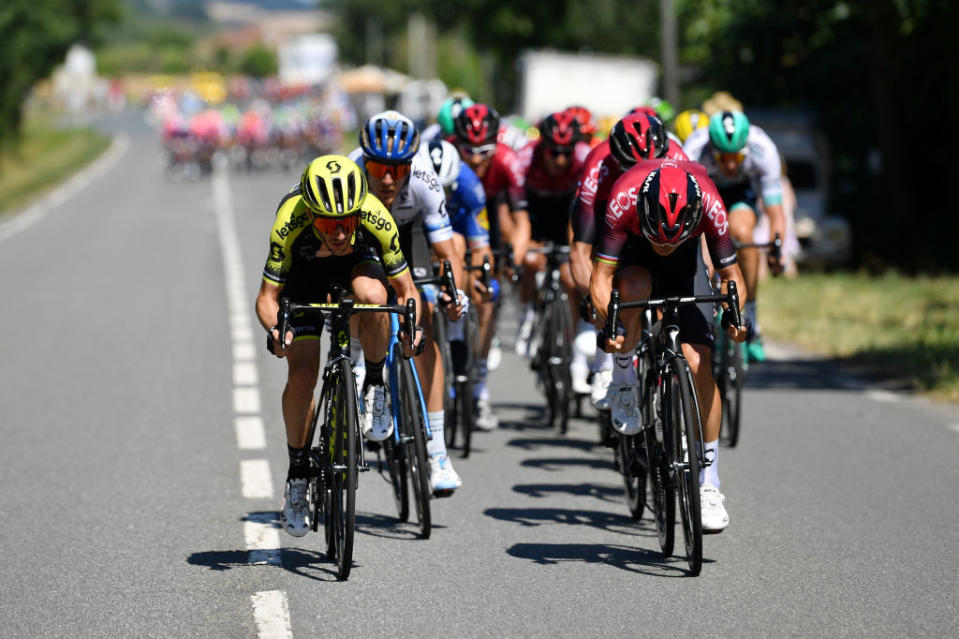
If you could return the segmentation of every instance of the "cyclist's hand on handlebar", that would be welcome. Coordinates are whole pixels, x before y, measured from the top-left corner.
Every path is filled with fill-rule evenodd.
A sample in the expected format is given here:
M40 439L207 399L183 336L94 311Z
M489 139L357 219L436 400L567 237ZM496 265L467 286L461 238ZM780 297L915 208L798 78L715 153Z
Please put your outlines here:
M289 348L293 341L293 331L287 330L286 335L286 339L281 344L278 327L274 326L270 331L267 337L267 349L278 358L283 358L287 355Z
M422 327L416 325L411 348L407 334L407 332L401 328L398 333L398 337L402 347L403 357L410 358L423 352L425 345L424 332Z
M748 339L753 334L752 326L750 320L744 317L742 325L737 327L732 322L730 313L728 309L724 311L723 320L723 325L730 339L737 343L741 343Z
M780 256L775 255L774 251L769 251L767 255L767 260L770 271L774 276L778 276L783 273L785 266L784 259Z
M480 295L482 300L486 302L490 301L492 296L483 283L481 279L477 278L473 283L473 287L474 291Z
M441 292L439 296L439 303L443 306L448 319L452 322L462 318L468 309L469 298L463 291L458 289L457 293L459 300L459 304L454 304L451 296L445 292Z

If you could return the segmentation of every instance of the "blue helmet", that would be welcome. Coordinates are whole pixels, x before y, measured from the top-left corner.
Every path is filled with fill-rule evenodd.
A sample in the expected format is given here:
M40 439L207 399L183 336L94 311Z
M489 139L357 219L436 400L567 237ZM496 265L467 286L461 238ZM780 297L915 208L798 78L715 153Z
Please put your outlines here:
M360 130L360 143L364 156L376 161L389 163L409 162L417 152L419 145L419 133L410 119L396 111L388 110L370 117Z

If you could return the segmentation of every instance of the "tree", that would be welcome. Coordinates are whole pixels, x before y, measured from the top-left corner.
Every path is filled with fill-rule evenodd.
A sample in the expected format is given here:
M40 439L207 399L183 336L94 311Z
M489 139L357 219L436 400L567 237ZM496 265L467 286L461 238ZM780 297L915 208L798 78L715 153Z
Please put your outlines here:
M49 74L57 64L62 62L69 47L79 41L95 42L101 35L101 28L118 20L120 16L119 0L86 0L82 2L67 0L4 0L0 5L0 40L3 44L3 53L0 57L0 146L5 145L18 136L22 125L24 101L35 82Z

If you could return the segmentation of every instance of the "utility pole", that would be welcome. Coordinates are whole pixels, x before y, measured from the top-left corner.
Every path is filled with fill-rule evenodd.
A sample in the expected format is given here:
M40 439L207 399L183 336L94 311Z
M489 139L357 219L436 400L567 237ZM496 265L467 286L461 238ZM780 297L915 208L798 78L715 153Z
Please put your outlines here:
M678 50L678 31L674 4L674 0L660 0L661 35L663 74L663 97L673 105L675 109L680 109L680 96Z

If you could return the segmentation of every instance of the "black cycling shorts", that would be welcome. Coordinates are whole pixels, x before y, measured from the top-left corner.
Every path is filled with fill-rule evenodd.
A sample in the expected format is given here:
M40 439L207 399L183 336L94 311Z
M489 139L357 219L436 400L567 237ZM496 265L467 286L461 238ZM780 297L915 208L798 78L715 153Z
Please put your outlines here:
M373 248L365 247L348 255L317 258L297 265L297 269L292 271L280 295L290 298L294 303L306 303L327 302L327 295L333 296L336 287L350 294L354 269L363 264L369 263L380 264L380 260ZM294 313L290 323L295 339L319 339L324 322L323 317L317 314Z
M708 271L703 260L698 239L685 242L670 256L659 256L653 250L649 242L639 239L632 240L625 246L619 260L618 270L629 266L641 266L649 272L652 280L652 298L675 296L709 295L713 292L708 279ZM712 349L714 340L713 327L714 303L701 303L679 307L680 331L680 342L702 345Z
M749 182L745 182L724 188L718 188L719 193L728 212L730 213L734 210L746 206L752 209L758 221L760 215L760 211L758 207L757 195Z
M542 243L551 242L558 246L565 246L569 244L569 226L571 207L571 202L576 193L553 196L539 196L527 192L531 229L531 239Z

